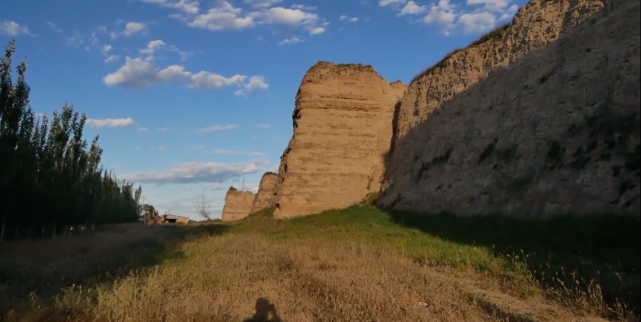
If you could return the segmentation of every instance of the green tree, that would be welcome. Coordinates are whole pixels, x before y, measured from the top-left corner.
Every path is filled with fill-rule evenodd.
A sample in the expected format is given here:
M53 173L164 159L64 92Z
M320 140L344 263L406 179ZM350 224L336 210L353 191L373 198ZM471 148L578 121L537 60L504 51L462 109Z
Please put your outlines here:
M63 227L77 225L134 222L138 219L143 209L139 203L142 192L141 188L134 189L133 184L120 180L111 172L104 170L100 163L103 150L99 147L97 135L89 146L83 137L86 115L75 112L72 105L65 103L60 111L54 111L51 120L45 114L37 118L30 106L29 99L30 89L25 80L27 65L24 60L16 67L17 77L15 84L12 78L11 67L15 42L11 38L0 65L0 222L5 239L10 236L4 232L13 232L13 236L35 233L50 235Z

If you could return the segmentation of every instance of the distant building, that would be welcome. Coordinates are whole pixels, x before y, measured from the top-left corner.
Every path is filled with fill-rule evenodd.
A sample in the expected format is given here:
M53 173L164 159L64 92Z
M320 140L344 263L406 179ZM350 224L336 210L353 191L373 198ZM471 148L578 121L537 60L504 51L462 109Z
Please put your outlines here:
M162 222L165 223L177 223L186 224L190 222L191 221L190 218L182 216L179 216L170 214L166 214L162 216Z

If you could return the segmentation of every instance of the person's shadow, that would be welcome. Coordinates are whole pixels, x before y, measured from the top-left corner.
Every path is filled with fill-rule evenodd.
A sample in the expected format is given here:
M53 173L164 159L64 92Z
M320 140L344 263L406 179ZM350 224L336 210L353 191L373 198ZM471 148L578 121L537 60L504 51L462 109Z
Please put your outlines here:
M253 316L243 321L244 322L285 322L279 317L273 304L272 304L266 299L261 297L256 300L255 308L256 312Z

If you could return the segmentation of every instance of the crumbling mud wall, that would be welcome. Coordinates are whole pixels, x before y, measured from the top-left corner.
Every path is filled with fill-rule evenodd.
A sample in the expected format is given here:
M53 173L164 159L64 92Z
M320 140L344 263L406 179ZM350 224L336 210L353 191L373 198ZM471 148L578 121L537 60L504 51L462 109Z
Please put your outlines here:
M343 208L361 201L368 193L379 191L392 134L392 120L396 103L407 86L397 81L391 84L381 77L372 67L358 64L334 64L320 61L306 71L295 99L295 108L292 116L294 133L281 158L274 216L278 219L311 214L334 208Z
M278 179L278 174L271 172L266 172L262 177L260 181L258 191L253 201L250 213L252 214L267 208L274 206L276 201L276 191Z
M240 191L233 187L230 187L227 193L225 198L225 202L222 213L222 221L233 221L243 219L249 215L251 211L255 196L254 194L248 191Z
M519 10L511 23L464 49L455 52L413 80L401 100L396 123L392 155L378 204L393 209L432 213L446 211L461 215L496 214L543 217L561 214L638 214L640 210L639 134L640 130L639 1L627 0L599 1L579 0L539 1L530 2Z

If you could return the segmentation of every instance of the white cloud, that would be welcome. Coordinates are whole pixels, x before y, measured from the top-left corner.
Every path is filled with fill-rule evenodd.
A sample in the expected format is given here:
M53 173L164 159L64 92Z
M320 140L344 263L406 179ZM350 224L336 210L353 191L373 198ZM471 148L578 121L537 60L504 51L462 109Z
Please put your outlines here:
M483 8L490 11L497 12L503 12L508 7L510 0L467 0L466 4L471 6L484 4Z
M105 119L87 119L86 124L90 126L95 128L108 127L116 128L133 126L134 122L132 118L124 118L114 119L109 118Z
M383 7L386 6L395 6L404 4L407 0L379 0L379 6Z
M138 183L175 184L214 183L222 183L228 180L239 178L245 175L258 173L264 170L262 166L267 165L269 162L265 160L254 160L244 163L230 164L213 162L205 163L182 163L176 164L171 168L156 172L137 172L124 175L123 178L129 181Z
M115 55L109 55L105 57L104 62L108 63L110 62L117 61L119 58L119 56Z
M235 91L235 95L244 95L247 93L253 93L260 89L265 90L267 89L269 85L265 82L263 77L261 76L252 76L248 79L250 80L244 84L243 85L243 89L238 89L240 90Z
M448 0L439 0L438 5L433 5L429 8L429 12L423 19L426 24L434 24L449 25L453 23L456 17L455 10L454 6L450 4Z
M229 124L231 125L225 125L223 126L219 125L215 125L205 128L199 129L198 132L203 133L231 130L237 128L235 127L237 126Z
M316 27L310 30L309 29L309 34L312 35L318 35L324 33L326 31L325 28L321 27Z
M269 124L261 123L262 124L257 124L256 127L261 128L269 128L270 126Z
M134 21L124 24L124 27L120 28L120 27L125 21L118 19L114 25L114 30L109 31L106 26L102 25L97 28L97 32L109 36L113 40L114 40L123 35L125 36L129 36L137 34L146 34L148 24Z
M27 27L19 24L13 21L6 20L1 22L0 23L0 33L9 35L10 36L15 36L21 34L30 34L30 33Z
M161 40L152 40L151 42L150 40L146 48L144 49L139 50L140 53L145 54L152 54L158 49L161 47L163 47L167 45Z
M64 31L55 24L51 22L47 22L48 26L53 30L63 35L63 37L67 40L68 44L78 48L84 45L84 49L87 51L92 51L92 49L97 49L103 56L106 63L117 61L121 57L112 53L113 45L101 43L98 38L99 34L104 34L108 33L105 26L100 26L97 32L91 32L88 36L76 31L70 36L66 36Z
M177 53L180 57L182 61L188 60L186 59L194 53L190 52L179 50L175 45L167 45L163 40L157 39L158 40L153 40L148 43L146 48L138 50L140 54L152 55L161 50L165 50Z
M272 7L276 2L272 0L250 0L249 2L256 11L245 11L241 8L234 7L229 1L215 1L215 6L200 14L174 14L170 16L176 18L187 23L191 27L217 31L233 29L237 30L250 28L261 25L282 25L297 26L301 27L312 35L320 34L326 30L321 26L323 23L317 14L309 12L316 8L302 5L294 5L290 8L280 7Z
M513 4L504 12L498 20L501 21L509 20L513 18L513 16L517 13L518 9L518 6L515 4Z
M258 152L237 151L224 150L217 149L212 151L213 154L228 155L243 155L260 156L264 156L264 153Z
M63 32L57 25L53 23L48 21L47 24L52 30L58 33L63 33Z
M139 130L137 131L145 132L149 131L149 129L145 127L141 127L137 129Z
M297 25L301 24L306 25L312 24L318 21L318 15L313 13L308 12L298 9L292 9L280 7L275 7L261 13L259 16L261 19L261 23L267 23L293 25Z
M228 190L230 186L225 184L211 184L213 185L209 185L203 188L203 190L208 191L219 191Z
M346 21L355 22L359 21L359 18L357 17L350 17L346 15L341 15L339 18L340 21Z
M244 183L244 186L241 182L241 184L230 184L232 185L224 184L215 184L209 185L204 188L204 190L209 191L221 191L228 190L230 186L235 188L238 190L242 190L256 192L258 191L259 185L258 183Z
M75 31L73 35L69 36L66 36L65 39L66 39L68 44L76 47L77 48L84 43L84 38L80 32L76 31Z
M258 89L266 89L268 85L261 76L252 76L248 78L247 76L238 74L228 77L223 76L205 71L194 73L185 70L183 66L179 65L171 65L161 69L157 68L154 64L151 58L143 59L126 57L125 64L116 71L107 75L103 78L103 82L107 85L138 89L143 89L153 84L180 83L186 84L190 88L208 89L215 88L221 88L227 86L233 85L245 88L248 92L252 92Z
M317 7L313 6L308 6L300 4L294 4L290 7L293 9L303 10L312 11L317 9Z
M160 128L156 131L165 132L169 130L169 128L167 127L162 127L164 128Z
M171 8L178 9L186 13L195 14L199 12L199 0L141 0L141 2L145 3L156 4L165 7Z
M260 76L251 76L249 80L244 86L246 90L250 93L252 93L260 89L264 90L268 88L268 84L264 81L264 77Z
M115 61L119 59L119 56L111 54L110 53L112 46L110 45L104 45L100 47L100 49L101 53L105 56L104 62L106 62L106 63ZM95 38L96 40L96 47L97 45L97 38Z
M192 21L187 24L193 27L207 29L214 31L226 29L240 29L250 27L254 25L254 16L249 16L241 17L242 8L235 8L228 2L218 3L218 6L210 9L205 13L194 17Z
M482 33L488 31L497 26L498 22L511 19L518 10L518 6L514 4L510 5L513 0L467 0L464 5L457 5L448 0L440 0L436 3L431 5L419 5L417 1L397 0L379 0L379 6L389 6L398 12L397 16L418 15L423 15L418 21L428 25L436 26L442 34L449 35L454 32L473 33Z
M254 8L267 8L283 1L281 0L244 0L244 2Z
M294 36L294 37L287 38L283 40L278 43L280 45L292 44L301 42L302 40L299 38Z
M139 22L128 22L125 26L125 28L122 33L127 36L133 35L134 34L143 32L147 26L143 23Z
M407 15L415 15L423 13L426 11L426 6L420 5L419 5L414 1L408 1L399 14L400 16Z
M481 30L489 30L493 28L496 23L496 19L494 15L488 12L479 12L475 13L467 13L460 16L457 22L461 25L465 32L473 32Z

